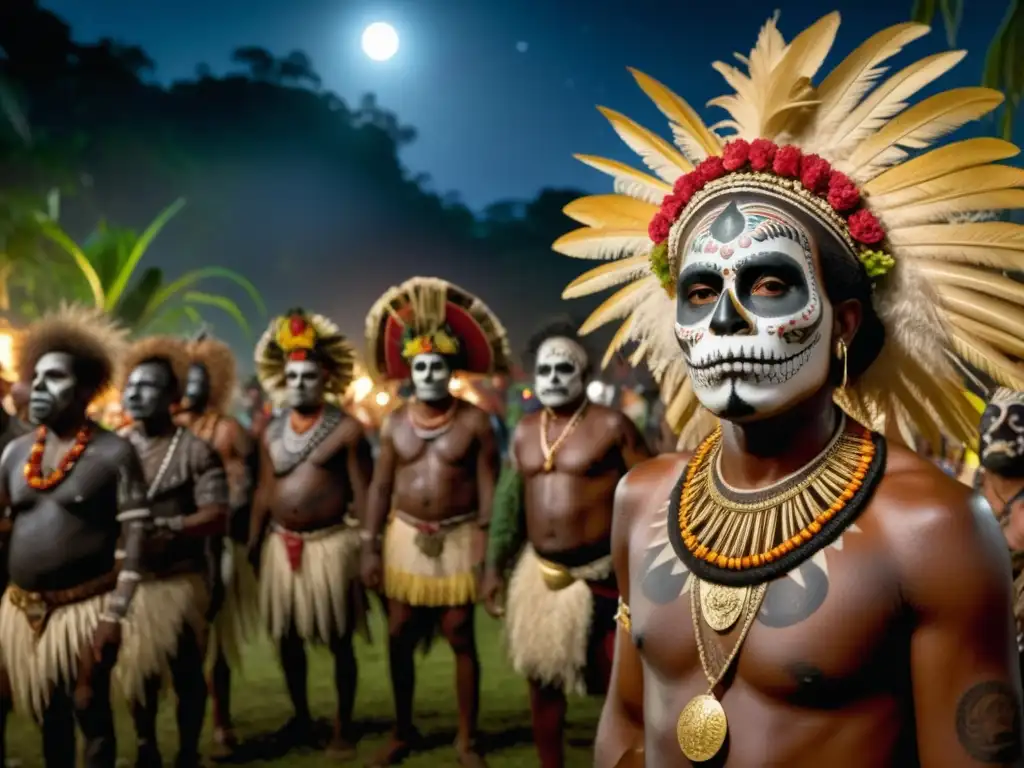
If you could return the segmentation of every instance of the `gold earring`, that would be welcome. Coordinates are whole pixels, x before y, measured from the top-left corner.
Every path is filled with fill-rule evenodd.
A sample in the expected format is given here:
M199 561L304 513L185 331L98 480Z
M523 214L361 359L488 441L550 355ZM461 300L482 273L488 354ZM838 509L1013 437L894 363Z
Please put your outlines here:
M841 338L836 341L836 353L837 357L841 358L843 366L843 371L842 382L840 386L841 390L846 388L848 381L848 349L844 340Z

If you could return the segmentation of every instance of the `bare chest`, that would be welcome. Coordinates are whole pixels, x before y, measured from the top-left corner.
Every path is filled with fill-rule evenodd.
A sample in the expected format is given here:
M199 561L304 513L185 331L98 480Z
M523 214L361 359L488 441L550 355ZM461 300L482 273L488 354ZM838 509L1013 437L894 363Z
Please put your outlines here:
M420 436L408 421L396 427L393 439L393 443L401 465L406 466L426 461L432 461L454 466L466 465L475 459L475 451L476 441L473 432L465 425L457 421L446 431L429 439Z
M615 473L622 474L623 465L616 438L600 428L593 422L585 422L578 427L567 432L565 423L549 424L546 438L542 438L541 425L539 419L524 427L516 446L516 457L521 474L526 478L554 472L585 477L596 477Z
M726 679L734 687L756 690L764 700L792 706L815 708L847 704L892 690L905 676L909 640L902 619L896 578L883 559L872 551L870 535L855 526L815 556L769 583L759 607L753 611L755 591L747 591L745 608L736 609L734 593L728 600L690 574L676 555L664 531L656 525L634 541L630 553L632 637L644 662L647 678L664 686L664 693L676 714L688 698L709 689L706 668L714 676L732 659ZM749 631L740 645L743 624L749 618Z

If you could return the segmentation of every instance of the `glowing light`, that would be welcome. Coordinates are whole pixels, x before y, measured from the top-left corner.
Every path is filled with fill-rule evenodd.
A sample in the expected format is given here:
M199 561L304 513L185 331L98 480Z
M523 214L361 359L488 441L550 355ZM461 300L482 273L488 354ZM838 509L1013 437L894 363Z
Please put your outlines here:
M397 32L393 26L385 22L376 22L367 26L362 35L362 47L365 54L374 61L386 61L392 58L397 52L399 48L399 38Z
M12 375L14 371L13 336L10 332L4 331L0 331L0 369Z
M464 384L461 378L454 377L450 379L449 386L449 390L453 393L459 392L463 388Z
M359 402L369 395L373 388L373 380L368 376L363 376L358 378L353 382L352 387L353 397L355 402Z
M592 401L600 401L605 391L605 385L599 380L592 380L587 386L586 391L588 398Z
M385 392L378 392L375 399L377 405L383 407L387 405L390 401L390 397L389 393Z
M524 400L530 400L533 396L531 389L525 388L522 392L522 396Z

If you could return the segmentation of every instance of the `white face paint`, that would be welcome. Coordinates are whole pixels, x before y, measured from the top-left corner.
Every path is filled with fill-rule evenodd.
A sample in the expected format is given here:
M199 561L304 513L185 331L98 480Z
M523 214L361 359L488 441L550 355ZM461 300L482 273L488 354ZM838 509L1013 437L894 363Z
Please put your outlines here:
M289 406L298 410L311 410L320 407L324 400L324 378L322 370L316 362L308 360L295 361L289 360L285 366L285 380L287 401Z
M536 360L534 386L538 399L542 405L548 408L557 408L580 399L584 394L583 372L586 367L587 358L584 350L573 340L562 337L552 337L544 341L538 349Z
M982 466L995 474L1007 477L1024 477L1024 393L1000 387L991 398L982 416L980 424L980 458Z
M35 365L29 404L29 419L35 424L50 425L56 422L75 403L77 382L74 372L72 355L62 352L51 352L41 356Z
M411 363L411 376L415 395L420 401L429 402L441 400L449 395L449 385L452 374L450 367L444 357L435 353L423 353L413 357Z
M814 261L814 246L807 230L793 217L767 204L753 203L724 205L704 217L687 236L677 290L676 336L684 353L696 396L705 407L719 417L738 422L756 420L784 412L817 391L827 380L831 359L832 308L824 293Z

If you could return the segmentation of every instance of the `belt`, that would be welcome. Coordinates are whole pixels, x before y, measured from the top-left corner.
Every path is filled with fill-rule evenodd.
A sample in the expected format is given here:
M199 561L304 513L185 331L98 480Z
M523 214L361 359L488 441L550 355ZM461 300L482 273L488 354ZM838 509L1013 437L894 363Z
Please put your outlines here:
M7 590L11 603L23 613L34 633L38 636L44 631L47 621L54 610L104 594L114 589L117 583L119 566L112 571L79 585L65 589L31 592L11 583Z

